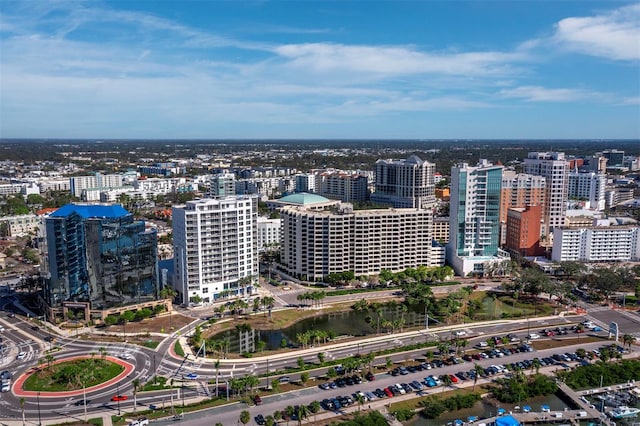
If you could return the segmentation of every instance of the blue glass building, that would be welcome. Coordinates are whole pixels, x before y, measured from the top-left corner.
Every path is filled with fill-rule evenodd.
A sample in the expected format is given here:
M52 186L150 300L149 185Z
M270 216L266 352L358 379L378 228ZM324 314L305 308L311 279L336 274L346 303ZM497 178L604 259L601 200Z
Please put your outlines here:
M146 230L144 222L134 220L133 215L119 205L89 205L67 204L51 214L45 221L46 233L48 277L45 281L44 298L50 308L81 308L92 310L102 310L156 300L159 292L157 260L157 234L155 230Z

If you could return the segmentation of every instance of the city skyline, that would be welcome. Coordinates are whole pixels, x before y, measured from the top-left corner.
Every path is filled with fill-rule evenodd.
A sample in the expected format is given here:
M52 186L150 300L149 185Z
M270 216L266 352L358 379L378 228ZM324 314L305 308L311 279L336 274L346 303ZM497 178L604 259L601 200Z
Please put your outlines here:
M485 138L634 139L640 137L640 4L632 2L314 2L89 2L67 1L48 3L3 0L0 12L2 61L0 65L0 138L243 138L428 139Z

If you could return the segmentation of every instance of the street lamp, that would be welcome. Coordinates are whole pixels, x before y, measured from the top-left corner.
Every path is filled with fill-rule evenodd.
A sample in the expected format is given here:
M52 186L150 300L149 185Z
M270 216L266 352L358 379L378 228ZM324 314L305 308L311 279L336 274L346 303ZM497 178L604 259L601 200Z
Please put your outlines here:
M267 356L266 362L267 360L266 373L266 389L268 390L270 389L269 374L269 359Z
M87 420L87 406L86 393L86 389L84 381L83 382L83 401L84 411L84 415L85 423Z
M116 394L117 404L118 411L118 415L119 417L121 413L120 408L120 397L119 386L119 382L116 382L117 390Z
M42 425L41 420L40 401L39 400L40 395L40 391L38 391L37 394L37 398L38 416L38 426L40 426Z
M428 317L427 306L425 306L425 328L427 332L429 330L428 325Z

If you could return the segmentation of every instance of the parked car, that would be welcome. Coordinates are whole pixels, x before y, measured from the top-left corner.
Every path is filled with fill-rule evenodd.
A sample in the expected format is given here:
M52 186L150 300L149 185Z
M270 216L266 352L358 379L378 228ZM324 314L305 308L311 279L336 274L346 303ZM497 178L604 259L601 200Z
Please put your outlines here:
M262 400L260 396L259 395L255 395L254 397L254 401L255 405L262 405Z

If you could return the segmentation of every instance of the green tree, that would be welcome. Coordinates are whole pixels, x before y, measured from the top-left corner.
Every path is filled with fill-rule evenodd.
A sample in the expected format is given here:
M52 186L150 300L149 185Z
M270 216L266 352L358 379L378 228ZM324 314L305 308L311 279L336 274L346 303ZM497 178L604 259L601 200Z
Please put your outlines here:
M300 376L300 380L303 385L309 380L309 373L307 372L302 372Z
M239 419L241 423L245 425L249 423L251 419L251 417L249 411L245 410L241 411Z
M442 391L444 394L445 389L452 385L452 382L453 384L451 377L447 374L445 374L440 377L440 378L442 382L442 386L443 386Z
M624 334L622 337L623 346L628 346L629 350L631 349L631 345L635 342L636 338L632 335L628 334Z

